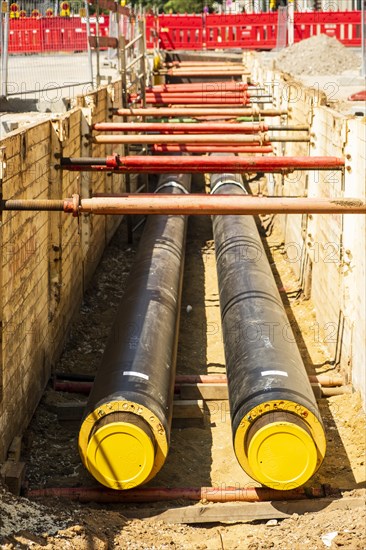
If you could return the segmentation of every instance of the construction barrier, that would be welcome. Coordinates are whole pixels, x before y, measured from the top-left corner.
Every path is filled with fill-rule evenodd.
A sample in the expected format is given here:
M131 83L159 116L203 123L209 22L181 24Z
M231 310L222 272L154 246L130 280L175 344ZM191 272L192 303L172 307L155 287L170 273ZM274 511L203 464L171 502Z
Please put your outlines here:
M12 19L10 23L9 40L9 53L18 54L27 53L38 53L68 51L83 51L87 50L87 34L86 19L79 16L69 17L56 16L56 17L27 18ZM104 15L99 18L99 35L104 37L109 36L109 15ZM91 36L96 36L96 18L90 17Z
M154 48L154 36L158 34L160 48L164 50L182 50L227 49L234 48L268 50L275 48L277 44L279 17L277 12L269 13L232 15L200 14L185 15L177 14L146 15L146 24L147 48ZM86 51L87 45L86 19L79 16L65 17L57 16L55 17L20 17L10 19L9 53L36 53L66 51ZM295 42L320 34L325 34L336 38L347 47L361 47L361 11L351 11L349 12L295 12L294 37ZM99 36L109 36L109 15L104 15L99 18ZM91 35L96 36L96 20L91 16Z
M164 50L189 50L234 48L268 50L275 48L277 44L278 30L281 16L277 11L268 13L229 15L205 14L189 15L173 14L159 15L158 18L152 15L146 17L147 48L152 48L154 34L158 32L160 48ZM296 12L294 24L294 40L297 42L315 35L322 34L334 37L346 46L353 47L361 47L361 11L350 11L348 12Z

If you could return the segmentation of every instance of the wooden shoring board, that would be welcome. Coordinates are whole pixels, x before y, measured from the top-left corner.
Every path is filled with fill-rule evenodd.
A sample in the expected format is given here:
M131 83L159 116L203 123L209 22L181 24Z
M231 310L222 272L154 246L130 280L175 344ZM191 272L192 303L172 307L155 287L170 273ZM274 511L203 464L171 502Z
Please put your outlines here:
M227 523L250 522L259 520L284 519L294 514L302 515L306 513L314 513L322 511L332 511L353 510L359 508L365 509L365 498L359 497L345 497L338 499L334 499L329 498L308 499L289 501L261 502L250 503L244 502L235 502L208 504L206 505L198 504L166 509L147 508L123 509L123 515L130 519L151 519L158 520L168 523L183 523L187 524L204 523Z

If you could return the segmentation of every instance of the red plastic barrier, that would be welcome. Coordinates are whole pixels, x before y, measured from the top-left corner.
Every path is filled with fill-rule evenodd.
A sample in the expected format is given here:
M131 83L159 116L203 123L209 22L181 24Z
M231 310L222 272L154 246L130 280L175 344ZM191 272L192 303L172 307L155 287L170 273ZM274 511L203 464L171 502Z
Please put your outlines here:
M184 49L189 50L199 50L203 49L203 19L201 15L174 14L170 15L161 14L163 15L159 15L159 32L160 48L166 50ZM154 16L148 16L147 19L150 17Z
M271 13L224 15L209 14L204 16L200 14L194 15L160 15L157 22L154 16L148 15L146 19L147 31L147 47L153 48L153 31L159 32L160 49L168 50L223 49L229 48L256 49L270 50L276 46L278 25L278 12ZM361 11L351 11L347 12L295 12L294 31L295 42L320 34L333 36L346 46L355 47L361 47Z
M261 14L242 14L233 16L229 15L224 16L216 15L207 15L206 20L206 46L208 49L215 48L231 48L254 49L258 48L263 49L271 49L276 46L278 13L263 13Z
M334 37L346 46L353 47L361 47L361 12L357 11L349 12L314 12L296 13L294 21L294 34L295 42L297 42L315 35L321 34L325 34L329 36Z
M147 14L146 21L147 47L154 48L154 33L158 32L160 48L164 50L190 50L239 48L244 49L273 49L277 44L278 12L268 13L231 15L199 14L188 15L164 14L157 16ZM10 24L9 53L33 53L65 51L85 51L87 47L86 25L84 19L76 16L71 18L59 17L52 17L11 19ZM361 43L361 11L356 11L344 12L296 12L294 27L295 42L320 34L324 34L335 37L346 46L359 47ZM100 36L109 36L109 15L100 17ZM96 36L96 23L91 17L91 35Z
M87 48L87 33L85 20L79 17L73 17L69 18L61 17L47 17L38 19L32 18L14 19L10 21L9 44L9 53L35 53L69 51L85 51ZM109 16L100 17L99 32L101 36L109 36ZM96 23L91 17L91 34L95 36L96 32Z

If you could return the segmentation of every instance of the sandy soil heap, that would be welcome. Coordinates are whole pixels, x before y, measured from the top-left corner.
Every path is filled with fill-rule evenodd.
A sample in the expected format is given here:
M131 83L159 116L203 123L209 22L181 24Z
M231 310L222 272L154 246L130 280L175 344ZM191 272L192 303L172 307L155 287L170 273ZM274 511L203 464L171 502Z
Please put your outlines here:
M326 75L339 74L347 70L354 70L359 68L361 61L359 56L351 50L347 48L336 39L322 34L302 41L284 49L280 52L276 58L276 67L281 70L296 75Z

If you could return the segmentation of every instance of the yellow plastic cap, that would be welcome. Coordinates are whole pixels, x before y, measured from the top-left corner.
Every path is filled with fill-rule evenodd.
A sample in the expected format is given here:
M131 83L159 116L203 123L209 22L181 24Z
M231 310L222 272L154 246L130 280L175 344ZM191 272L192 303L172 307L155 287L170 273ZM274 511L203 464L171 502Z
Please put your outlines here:
M247 452L249 464L255 479L269 487L280 490L289 490L303 485L315 472L317 468L317 449L314 441L304 422L299 419L292 421L285 420L265 423L250 437Z
M132 423L122 422L111 422L97 429L91 437L87 447L86 460L86 465L91 474L102 484L113 489L129 489L141 484L149 477L154 464L154 447L152 439L144 429Z

